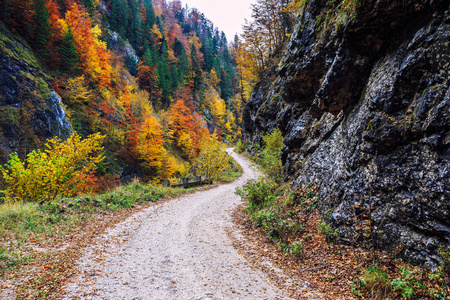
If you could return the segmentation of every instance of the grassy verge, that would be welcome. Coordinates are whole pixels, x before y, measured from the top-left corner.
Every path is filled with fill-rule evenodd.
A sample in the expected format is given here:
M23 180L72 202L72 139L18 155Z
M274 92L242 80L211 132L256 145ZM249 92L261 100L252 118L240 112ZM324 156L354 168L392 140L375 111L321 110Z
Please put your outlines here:
M228 183L232 182L243 174L243 170L241 166L233 159L231 157L229 164L231 165L225 171L222 175L220 179L220 183Z

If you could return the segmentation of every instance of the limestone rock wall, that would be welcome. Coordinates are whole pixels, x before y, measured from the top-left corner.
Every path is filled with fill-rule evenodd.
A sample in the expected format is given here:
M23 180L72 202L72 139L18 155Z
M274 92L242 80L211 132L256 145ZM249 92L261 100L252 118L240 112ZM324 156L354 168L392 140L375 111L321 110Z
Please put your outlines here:
M450 169L449 165L450 123L449 111L450 105L450 9L447 1L368 0L357 6L356 12L342 21L320 26L317 21L330 6L330 1L312 0L306 3L282 60L275 73L276 80L265 79L257 85L244 111L243 122L244 140L258 142L262 133L279 126L284 135L283 161L285 165L285 180L292 181L294 188L314 181L320 188L320 210L329 223L339 230L340 241L350 243L368 240L388 250L400 250L403 255L413 260L435 266L441 263L438 254L440 245L450 246ZM376 234L368 235L368 225Z

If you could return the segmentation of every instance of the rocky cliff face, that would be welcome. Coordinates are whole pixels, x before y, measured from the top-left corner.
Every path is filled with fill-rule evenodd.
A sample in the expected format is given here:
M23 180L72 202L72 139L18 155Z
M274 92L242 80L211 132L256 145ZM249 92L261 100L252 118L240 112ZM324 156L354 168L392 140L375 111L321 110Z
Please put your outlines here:
M286 180L292 180L294 188L314 181L320 188L320 210L329 223L338 230L342 242L370 241L386 249L399 251L408 258L434 266L440 264L439 247L443 245L450 246L450 169L449 165L450 119L449 115L450 97L450 9L447 1L433 0L416 1L408 0L367 0L357 5L352 13L340 10L338 1L313 0L307 1L273 80L265 79L257 85L244 112L244 138L248 141L259 142L260 134L278 126L285 136L283 154Z
M48 138L57 137L65 138L70 135L72 128L66 117L66 113L61 103L61 97L55 92L50 90L48 83L51 79L41 68L30 47L22 40L11 32L0 22L0 163L6 163L9 153L16 152L23 156Z

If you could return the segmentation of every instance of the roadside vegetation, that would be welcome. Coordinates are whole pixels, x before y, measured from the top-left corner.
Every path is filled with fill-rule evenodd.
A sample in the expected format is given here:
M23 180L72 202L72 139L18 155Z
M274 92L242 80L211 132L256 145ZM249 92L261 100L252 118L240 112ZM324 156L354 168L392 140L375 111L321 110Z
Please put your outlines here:
M0 298L11 293L18 299L42 299L59 292L67 278L76 271L73 268L74 263L82 254L82 249L94 241L94 238L113 225L124 220L133 213L158 201L171 198L203 188L176 188L164 187L158 182L143 183L136 179L125 185L120 185L116 178L98 194L94 188L95 182L95 173L103 160L101 143L102 136L97 134L83 140L75 133L66 141L52 139L48 141L46 149L33 151L23 161L13 153L9 162L0 168L2 173L4 190L0 193ZM183 175L187 176L202 175L216 183L230 182L242 175L242 169L225 151L223 144L214 136L204 141L194 168L196 174L190 174L190 169ZM215 155L208 155L213 150ZM221 172L214 173L215 168ZM206 171L204 165L209 166Z
M450 299L449 268L450 270L450 249L442 249L441 254L444 260L443 266L433 271L423 266L415 266L402 260L396 252L388 253L377 250L372 244L347 246L339 243L339 231L328 224L329 214L320 214L317 208L319 201L317 184L311 183L293 189L289 184L283 183L281 157L282 139L280 130L276 129L262 137L263 144L258 147L237 143L236 151L245 154L258 164L266 175L250 182L242 188L238 188L236 192L246 200L244 210L236 215L247 238L259 244L257 252L247 256L251 260L259 256L255 263L268 259L278 268L289 274L292 282L308 282L313 290L317 291L316 296L337 299ZM303 292L293 288L290 296L303 297ZM282 278L273 278L273 280L286 288L286 280Z

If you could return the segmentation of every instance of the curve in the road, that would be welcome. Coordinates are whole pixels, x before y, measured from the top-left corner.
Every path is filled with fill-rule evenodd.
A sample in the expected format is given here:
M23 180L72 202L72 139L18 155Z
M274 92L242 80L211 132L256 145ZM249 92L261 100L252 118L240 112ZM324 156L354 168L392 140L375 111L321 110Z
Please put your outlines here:
M92 246L78 262L79 276L71 280L71 284L66 287L65 299L79 298L84 299L264 299L285 299L280 291L268 283L264 275L260 271L252 269L233 246L225 230L232 227L231 210L241 203L240 197L234 194L236 187L244 185L248 180L256 178L258 174L250 167L246 159L232 153L233 157L244 169L243 176L234 182L208 190L199 192L150 207L136 214L110 231L96 246Z

